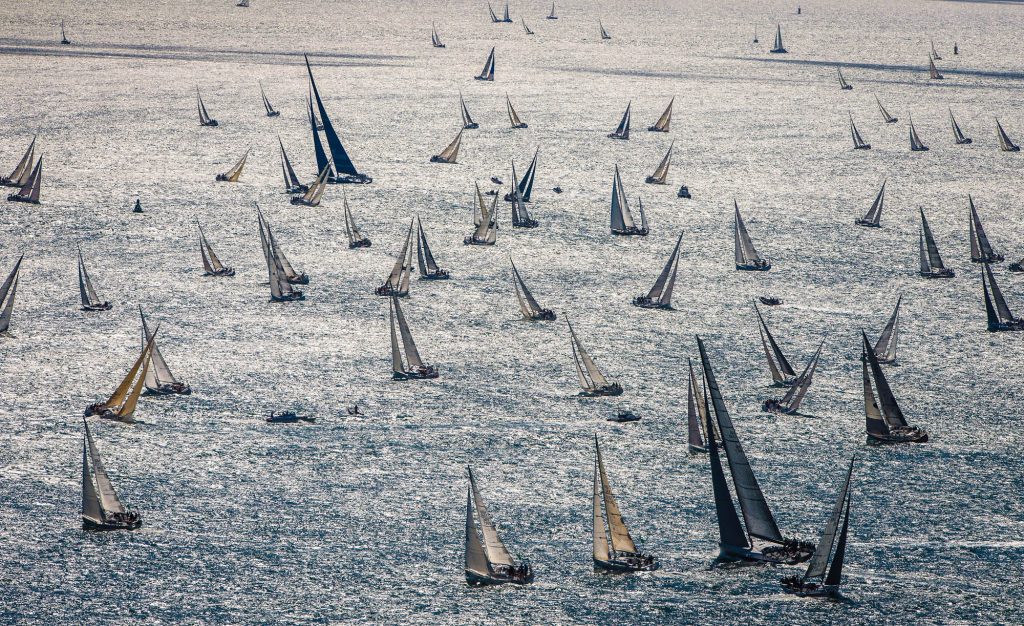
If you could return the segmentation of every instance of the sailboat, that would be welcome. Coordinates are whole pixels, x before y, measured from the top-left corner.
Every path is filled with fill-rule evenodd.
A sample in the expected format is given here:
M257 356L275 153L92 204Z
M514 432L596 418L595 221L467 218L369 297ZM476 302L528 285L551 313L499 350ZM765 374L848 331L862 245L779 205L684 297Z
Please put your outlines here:
M536 149L530 164L523 177L520 179L516 188L519 192L520 201L526 203L531 202L532 190L534 186L536 169L540 149ZM504 201L509 202L513 202L513 194L511 191L505 194Z
M507 110L511 126L514 129L523 129L528 128L528 125L522 121L516 112L510 101L508 94L506 94Z
M104 531L109 530L131 530L139 528L142 524L142 519L140 514L125 507L120 501L102 462L97 448L93 440L87 421L84 421L82 485L82 527L86 530Z
M982 282L987 315L987 328L988 332L1011 331L1019 331L1024 330L1024 319L1015 317L1009 309L1001 290L996 283L989 264L985 262L982 274Z
M316 116L312 103L312 89L307 99L307 105L308 115L311 127L316 165L316 170L317 176L325 167L328 171L328 181L332 181L336 176L319 135L319 131L323 128Z
M551 11L550 12L546 19L552 19L550 20L558 19L555 9L555 5L556 4L552 3Z
M648 131L657 132L669 132L674 101L674 97L673 97L664 111L654 125L648 127Z
M372 183L372 178L365 174L358 172L343 145L326 111L313 76L308 58L304 56L311 87L330 152L334 167L334 177L328 177L328 183L339 184L365 184ZM322 170L322 164L318 163L318 168Z
M875 97L877 105L885 123L894 123L898 122L898 118L891 115L884 107L876 95Z
M9 333L20 270L20 266L23 259L21 255L10 273L0 287L0 335L4 335Z
M879 191L869 209L863 217L855 220L855 224L860 226L880 228L880 220L884 204L884 198L887 179L884 179Z
M519 307L524 319L534 321L552 321L556 319L556 315L552 310L541 307L521 277L510 255L509 259L512 269L513 285Z
M432 46L435 48L446 48L445 44L441 40L436 30L435 24L432 21L432 29L431 36Z
M31 175L31 170L33 169L34 151L37 136L34 136L29 146L10 175L6 177L0 177L0 185L12 187L22 187Z
M608 396L618 396L623 393L623 389L619 383L609 381L598 368L596 364L583 347L575 333L571 323L567 321L570 332L571 345L578 379L582 390L579 395L585 397Z
M343 199L345 218L345 229L349 248L351 249L367 247L371 247L372 243L370 239L364 236L358 229L354 221L347 199L347 195L343 192Z
M787 392L781 399L775 398L768 398L762 405L762 410L766 412L789 414L797 414L802 401L813 381L813 376L819 361L824 341L823 340L801 374L797 378Z
M280 116L280 112L274 109L266 95L263 87L261 81L258 82L260 88L261 96L266 113L266 117L275 117Z
M501 21L493 11L492 7L491 7L490 3L488 3L488 7L489 13L492 23L501 23Z
M391 377L395 380L407 380L434 379L439 377L439 372L437 366L424 364L419 354L400 305L397 294L392 294L389 299L390 303L389 314L390 318L391 348L393 372ZM396 335L396 318L399 331ZM399 333L401 338L401 350L399 343ZM405 354L404 361L402 354L403 349Z
M465 558L464 565L466 581L471 585L493 585L506 583L523 584L531 583L535 577L532 568L528 562L517 562L511 555L502 541L479 493L471 468L467 467L469 478L469 488L467 493L465 540ZM477 528L477 518L479 522L479 532Z
M665 155L652 175L648 176L645 180L646 183L662 185L666 183L674 145L674 140Z
M923 428L909 425L898 405L873 349L868 340L866 335L862 330L862 367L867 437L869 442L878 443L925 443L928 439L928 434Z
M613 178L610 219L610 230L612 235L631 236L646 236L650 233L646 223L646 217L642 209L642 203L640 207L641 215L641 226L637 227L629 207L617 164L616 164Z
M1001 151L1008 152L1020 152L1020 147L1013 142L1005 132L998 119L996 119L997 135L999 144Z
M69 45L71 44L70 40L66 36L64 20L61 20L61 45Z
M1024 258L1016 262L1013 262L1009 264L1007 269L1011 272L1024 272Z
M485 203L478 187L476 184L476 202L474 206L474 221L476 228L473 234L464 238L464 245L494 245L496 241L496 232L498 227L497 216L497 207L498 197L496 193L489 211Z
M926 218L921 207L920 211L922 223L920 238L920 274L927 278L953 278L955 274L953 269L944 266L934 238Z
M287 268L294 277L291 281L285 267L287 260L282 257L270 230L270 226L266 223L258 206L257 205L258 227L260 240L263 253L268 269L268 275L272 302L285 302L300 301L305 299L304 293L300 290L293 288L292 281L300 282L303 277L307 283L309 279L303 274L300 278L288 263Z
M688 384L687 401L688 449L690 453L707 453L709 446L715 445L713 430L706 430L707 443L703 439L701 430L702 425L707 428L710 424L708 420L706 390L703 401L697 393L697 387L696 378L691 360L688 358L689 377Z
M802 597L834 597L839 595L848 536L851 494L850 487L854 459L852 459L830 517L803 576L788 576L781 580L782 589L786 592L795 594ZM836 538L840 517L842 517L842 526L837 543Z
M942 58L937 52L934 45L934 42L930 40L931 52L931 58L935 60L942 60Z
M413 270L412 259L412 242L415 220L412 220L403 246L388 277L383 284L375 289L375 294L379 296L394 296L403 297L408 296L410 278Z
M418 231L416 251L418 267L420 273L421 279L432 280L446 279L450 278L449 272L439 267L429 247L420 218L416 217Z
M206 238L198 219L196 223L199 231L199 237L200 249L205 276L224 276L228 277L236 275L234 269L223 265L219 258L215 253Z
M944 78L942 74L939 73L934 63L933 59L929 56L929 71L930 79L936 80L940 80Z
M281 152L281 156L282 172L285 185L285 189L286 193L305 193L310 188L300 182L293 168L285 150L279 134L279 144Z
M307 189L301 196L297 196L290 199L291 204L311 207L315 207L319 205L326 188L329 170L329 166L325 166L313 183Z
M113 393L106 401L92 404L87 407L84 413L85 417L95 416L127 423L135 423L133 416L143 388L151 360L151 352L158 328L150 336L138 357L127 374Z
M462 131L461 129L456 136L446 148L438 155L431 156L430 162L435 163L442 163L453 164L457 163L457 157L461 145Z
M837 71L838 79L841 90L852 90L853 88L845 79L842 74L841 69L837 67Z
M231 169L224 173L217 174L215 180L221 182L238 182L251 149L252 148L248 148L241 158Z
M536 219L532 218L521 197L519 187L520 187L513 160L512 165L512 199L511 214L513 227L518 228L534 228L539 226L539 223Z
M199 119L201 126L212 127L218 126L218 122L209 116L201 97L198 86L196 90L197 96L197 104Z
M149 329L140 304L139 311L142 323L142 341L143 347L152 340L152 347L150 353L150 367L147 371L144 380L145 389L148 393L162 395L176 394L181 395L190 395L192 391L189 385L176 379L171 372L158 347L153 334Z
M535 34L528 26L525 22L525 19L521 17L521 22L523 27L526 34L527 35L533 35Z
M772 265L770 259L761 257L754 247L738 208L738 205L734 199L734 246L735 266L737 270L752 271L769 271Z
M596 456L594 470L593 505L593 562L595 571L618 572L656 571L661 565L655 556L643 553L637 548L619 509L607 476L597 436L595 434L595 446Z
M871 144L864 141L857 128L853 120L852 113L849 115L850 119L850 126L853 143L855 150L866 150L871 149Z
M240 0L236 3L236 7L248 8L250 5L250 0Z
M1002 262L1005 258L1002 254L996 253L990 243L974 204L972 196L968 194L969 208L969 236L971 248L971 261L977 263L995 263Z
M720 534L719 560L759 563L782 563L793 564L805 561L811 557L813 545L803 541L784 538L774 518L746 456L726 407L703 342L698 335L697 340L704 374L721 438L721 444L724 448L746 529L739 519L722 467L717 445L709 446L712 481ZM771 544L758 549L755 538ZM711 433L710 410L706 432Z
M495 49L493 46L485 62L484 68L480 74L474 78L475 80L486 81L494 81L495 59Z
M100 300L93 286L92 282L86 269L80 247L78 249L78 273L81 301L82 303L81 310L86 311L101 311L110 310L113 305L109 302Z
M603 23L599 19L599 26L600 36L602 40L608 40L612 38L603 27Z
M632 302L634 306L643 308L672 310L671 300L681 255L680 251L682 232L667 262L652 288L647 294L635 297Z
M8 195L7 200L32 204L40 204L43 156L40 156L24 183L17 192Z
M972 144L972 139L965 136L952 113L951 109L949 109L949 116L954 137L956 145Z
M770 49L770 53L787 53L787 50L783 47L781 31L781 26L779 23L777 26L777 31L775 39L773 48Z
M464 100L462 93L460 92L460 106L463 125L463 129L475 129L479 128L479 124L473 121Z
M624 140L629 140L631 110L631 101L627 104L627 108L624 113L617 128L611 133L607 135L610 138Z
M297 272L286 257L280 247L272 231L270 223L263 215L258 205L254 205L257 211L258 220L258 224L265 235L261 241L267 242L263 250L265 256L272 256L280 270L280 277L290 284L297 284L306 285L310 282L307 274L303 272Z
M507 1L504 8L504 13L501 22L506 23L513 23L509 13L509 6Z
M896 361L899 335L899 329L900 311L902 296L899 296L894 309L878 340L873 347L874 352L880 364L891 364Z
M758 322L759 332L763 348L773 382L773 386L779 387L792 386L796 380L797 376L766 324L755 301L754 306Z
M909 123L909 138L911 151L919 152L924 151L928 151L929 149L920 139L912 122L912 118L908 113Z

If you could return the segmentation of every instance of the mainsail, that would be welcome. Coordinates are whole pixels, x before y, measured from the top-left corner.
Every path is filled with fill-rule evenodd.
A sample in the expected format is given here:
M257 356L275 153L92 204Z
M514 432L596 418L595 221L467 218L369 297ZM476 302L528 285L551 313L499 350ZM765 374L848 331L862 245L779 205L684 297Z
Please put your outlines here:
M479 127L479 124L475 123L472 119L464 100L462 93L460 91L460 105L463 124L463 129L474 129Z
M734 252L736 269L749 269L770 267L768 260L761 257L754 247L738 208L738 203L734 200Z
M1020 147L1013 142L1005 132L998 119L996 119L997 135L1001 151L1008 152L1020 152Z
M909 123L909 133L910 147L911 151L928 151L929 149L920 139L913 124L912 117L908 113Z
M513 107L507 94L506 93L507 111L511 126L514 129L522 129L529 127L520 118Z
M982 274L982 281L988 321L988 331L1004 330L1008 327L1019 331L1021 322L1012 314L1001 291L994 278L989 264L985 262Z
M830 585L838 585L840 581L844 557L849 518L849 490L854 460L852 458L849 467L830 516L821 537L809 562L808 567L803 576L803 582L818 578L825 578L824 583ZM839 527L839 520L844 510L844 504L846 513L838 546L835 546L835 553L833 557L833 548L835 544L837 531ZM826 577L830 557L832 557L832 565Z
M608 137L616 139L629 140L631 113L631 102L630 100L619 124L613 132L608 135Z
M197 226L199 231L201 255L205 273L209 275L215 275L223 271L225 268L213 250L206 238L202 229L197 219Z
M674 145L674 141L673 141L665 155L657 167L653 174L646 179L646 183L657 184L666 184L667 180L667 176L671 162Z
M325 166L316 179L301 197L293 198L291 204L299 204L312 207L318 206L326 189L329 166Z
M894 123L898 122L898 118L894 117L885 109L876 95L875 97L877 105L885 123Z
M635 554L639 552L628 530L616 501L606 473L598 441L595 434L596 458L595 462L593 503L594 513L594 558L598 560L608 560L618 553ZM609 537L611 550L609 552Z
M971 144L973 140L965 136L952 113L951 109L949 109L949 116L954 137L956 144Z
M902 296L899 296L894 309L889 319L873 349L876 356L881 363L892 363L896 360L899 335L899 316Z
M812 383L814 374L820 358L821 350L823 346L823 341L822 341L809 363L784 396L780 402L782 412L790 414L796 413L802 403L803 399Z
M108 410L112 412L114 418L124 422L134 423L133 415L143 388L148 373L151 360L151 354L158 328L150 336L149 341L145 344L141 353L134 363L132 367L109 399L98 406L101 410Z
M83 307L98 307L104 304L99 298L94 288L91 280L85 266L83 257L80 247L78 250L78 273L81 301Z
M470 483L469 495L471 500L467 506L467 552L466 563L467 569L472 569L478 573L486 575L491 571L493 565L502 565L515 568L516 563L499 537L496 527L492 520L480 495L471 469L467 467ZM472 568L470 561L471 547L476 549L477 545L482 552L483 559L476 556ZM473 513L479 522L480 533L478 536ZM472 546L471 536L475 540L476 546ZM481 544L480 535L484 538Z
M689 377L687 399L688 443L690 451L698 451L704 449L705 445L701 431L701 424L707 425L706 406L701 404L700 398L697 394L696 379L692 363L688 358ZM714 445L713 437L708 435L708 445Z
M868 434L888 434L891 428L909 426L900 409L865 333L862 332L862 359L864 363L864 387L867 430ZM872 381L876 390L878 394L872 392Z
M197 95L197 107L200 123L203 126L216 126L217 122L210 117L202 100L198 87L196 91Z
M279 134L279 144L281 152L282 172L285 185L285 190L289 193L301 190L304 186L299 180L293 168L285 150Z
M419 271L421 276L432 276L438 274L439 268L430 249L419 217L416 218L418 231L417 238L417 247L416 252Z
M946 269L943 263L934 238L922 208L920 211L922 222L922 229L920 240L921 274L928 276L937 273L944 272Z
M218 176L218 180L229 182L237 182L239 179L242 172L248 156L252 148L248 148L239 161L227 172Z
M869 209L862 218L855 221L857 225L873 227L880 227L880 220L884 204L884 198L887 179L883 182L874 200Z
M930 79L934 79L939 80L943 79L943 75L939 73L934 63L933 59L929 56L929 71Z
M844 78L840 68L837 67L837 74L839 83L842 90L852 90L853 88Z
M624 191L619 171L618 165L616 163L613 179L611 198L610 229L613 234L625 234L637 229L629 208L627 197Z
M755 301L754 306L758 322L760 336L765 355L772 377L774 385L788 385L796 376L795 372L768 328Z
M415 224L415 220L412 220L404 243L400 253L385 283L387 293L381 295L394 295L403 296L408 295L408 291L411 273L413 269L412 264L412 237Z
M512 192L512 204L511 211L513 227L531 228L537 226L538 222L531 217L525 205L522 201L519 190L520 186L516 173L514 161L512 163L512 181L513 187Z
M83 518L96 524L103 524L108 514L122 514L126 512L118 497L102 462L97 448L93 440L87 421L84 422L85 431L83 441L82 505L82 512Z
M341 142L326 111L313 76L308 58L304 56L311 87L316 104L320 114L320 118L330 151L335 170L339 175L343 174L350 177L338 182L360 182L367 183L372 182L372 178L358 172ZM318 168L322 170L322 165L318 164Z
M456 136L442 152L431 160L437 162L452 164L458 163L457 162L458 153L461 145L462 131L461 129Z
M6 178L0 179L0 183L9 186L22 186L31 174L34 156L34 150L37 136L34 136L29 146L10 175Z
M989 263L1004 261L1003 255L996 253L990 243L974 204L972 196L969 194L968 198L969 204L969 236L971 248L971 258L972 262L982 262Z
M781 26L779 23L777 26L777 31L773 47L770 51L772 53L787 53L787 50L783 47L781 31Z
M524 18L521 17L521 22L525 32L528 35L533 35L534 33L527 25L525 22Z
M523 177L519 182L517 186L521 202L530 202L532 191L534 184L539 152L539 148L536 150L531 162Z
M670 122L671 124L672 110L674 101L674 97L673 97L664 111L654 125L648 128L649 131L660 132L669 132Z
M580 384L585 393L593 393L610 384L608 380L600 371L593 360L585 350L579 341L571 324L567 322L569 327L571 338L571 344L577 373Z
M280 115L280 113L274 109L266 95L263 87L261 82L258 81L259 86L263 103L268 117L275 117Z
M272 236L259 208L257 207L259 235L264 256L268 269L268 274L272 301L279 302L303 298L302 292L294 289L288 279L282 259L278 256L279 250L271 238Z
M488 3L488 8L490 17L492 22L495 23L500 23L501 21L493 11L491 7L490 3Z
M603 27L603 23L599 19L599 26L600 36L602 40L608 40L612 38Z
M43 157L41 155L36 162L30 173L17 192L8 196L8 200L31 203L32 204L39 204L41 187Z
M539 304L521 277L510 256L509 260L512 268L513 283L514 289L521 312L525 319L535 319L533 318L544 310Z
M171 385L180 383L172 374L155 341L155 333L150 333L145 316L140 305L139 310L142 323L142 346L151 342L150 361L151 367L147 370L144 380L145 387L152 391L159 391L162 385Z
M438 34L434 23L432 23L431 39L433 47L438 48L444 48L445 44L441 40Z
M681 233L673 250L665 266L651 289L646 296L649 302L655 303L662 308L671 308L671 300L680 258L680 250L682 235Z
M343 192L343 201L345 217L345 226L346 234L350 247L353 247L356 243L364 240L364 237L358 229L354 221L347 199L347 194Z
M393 315L391 327L393 374L406 374L411 370L415 370L424 366L408 326L397 295L392 295L390 299ZM401 347L405 354L405 358L403 362L395 334L395 324L396 320L401 338Z
M931 52L931 58L934 60L942 60L942 58L937 52L935 48L933 40L930 40Z
M849 114L850 122L850 127L854 148L855 149L870 149L871 145L863 140L852 118L852 113Z
M555 9L555 5L556 4L552 3L551 11L547 17L547 19L558 19Z
M0 287L0 320L0 333L6 333L10 330L10 325L19 277L20 267L23 257L21 255L10 273Z
M495 59L495 49L493 46L486 60L485 65L481 73L475 77L476 80L489 81L494 81Z
M765 499L736 433L714 374L702 340L697 337L703 368L723 444L747 531L750 536L781 544L784 540ZM726 503L719 500L719 489L716 488L716 504L719 511L719 520L723 543L743 547L749 545L740 528L738 520L731 521L727 511L723 522L723 509ZM715 445L710 447L713 472L718 456ZM732 510L731 517L735 519L735 511L730 497L727 508ZM728 497L728 490L726 486L725 493Z

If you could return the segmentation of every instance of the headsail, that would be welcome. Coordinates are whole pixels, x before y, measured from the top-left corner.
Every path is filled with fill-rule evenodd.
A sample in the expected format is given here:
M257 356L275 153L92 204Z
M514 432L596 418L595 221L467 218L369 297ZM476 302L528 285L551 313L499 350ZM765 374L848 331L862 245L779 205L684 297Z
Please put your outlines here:
M348 182L372 182L371 178L358 172L341 142L326 111L313 76L308 58L304 56L312 90L320 115L321 121L337 174L343 174L352 177Z
M218 176L218 180L229 182L237 182L239 179L245 165L248 155L252 148L248 148L239 161L227 172Z
M930 79L940 80L944 78L942 74L939 73L934 63L933 59L929 56L929 71Z
M462 131L461 129L456 136L444 150L438 155L430 160L430 161L453 164L457 163L458 153L461 145Z
M29 146L10 175L6 178L0 180L4 184L12 186L22 186L27 179L31 172L34 156L34 152L37 136L34 136Z
M83 517L87 518L94 522L101 523L108 514L125 513L126 511L119 499L106 471L92 437L87 421L84 421L85 428L83 462Z
M691 450L696 449L704 448L705 444L702 438L701 424L707 424L706 407L702 412L699 397L697 394L696 379L692 362L688 359L689 376L687 398L688 444ZM713 445L713 439L709 437L708 445Z
M599 523L603 532L606 520L612 551L614 552L635 554L639 552L624 521L616 501L606 474L598 441L595 434L596 468L595 468L600 480L600 495L604 505L604 519L595 518L595 523ZM595 513L600 509L601 502L595 502ZM595 545L595 556L597 553L597 545ZM595 528L595 537L597 534L597 528Z
M664 111L654 125L648 128L649 131L662 132L669 132L674 101L674 97L673 97Z
M894 362L896 358L899 336L899 316L902 296L899 296L894 309L878 340L874 346L874 353L880 362L889 363Z
M445 46L441 40L436 30L436 27L434 23L432 23L431 39L433 47L438 48L444 48Z
M667 262L655 283L647 295L648 300L656 303L663 308L671 308L671 299L678 268L682 235L681 233L673 250Z
M754 247L738 208L738 204L734 199L734 248L735 264L737 269L741 269L770 267L768 260L760 256Z
M803 372L796 380L784 396L780 402L783 412L791 414L796 413L802 403L802 401L813 381L813 376L819 361L821 350L823 346L823 340L817 350Z
M509 260L512 268L513 284L519 306L522 314L525 319L532 319L543 310L521 277L510 256Z
M472 119L464 100L462 93L460 91L460 105L463 124L463 129L474 129L479 127L479 124L475 123Z

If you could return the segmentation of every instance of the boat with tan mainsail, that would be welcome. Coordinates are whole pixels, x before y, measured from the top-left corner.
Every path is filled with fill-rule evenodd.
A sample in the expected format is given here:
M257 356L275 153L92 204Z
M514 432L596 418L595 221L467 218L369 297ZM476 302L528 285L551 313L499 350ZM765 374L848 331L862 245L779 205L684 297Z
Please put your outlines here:
M133 416L140 396L142 392L151 360L150 355L159 327L153 333L129 371L110 397L105 401L92 404L87 407L84 413L85 417L98 416L103 419L107 419L119 421L126 423L132 423L136 421Z
M595 571L620 573L658 570L660 564L657 558L650 554L644 554L637 547L624 520L607 476L597 435L595 433L595 449L596 455L594 467L593 496L593 563Z

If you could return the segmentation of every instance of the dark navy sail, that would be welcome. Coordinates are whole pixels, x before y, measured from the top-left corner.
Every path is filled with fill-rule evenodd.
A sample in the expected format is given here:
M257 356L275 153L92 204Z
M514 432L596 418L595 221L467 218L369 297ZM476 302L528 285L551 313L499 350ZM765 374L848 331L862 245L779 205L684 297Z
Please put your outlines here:
M332 158L337 173L347 175L343 177L336 177L335 182L362 183L372 183L372 178L358 172L343 146L327 114L311 71L308 58L304 56L311 86Z

